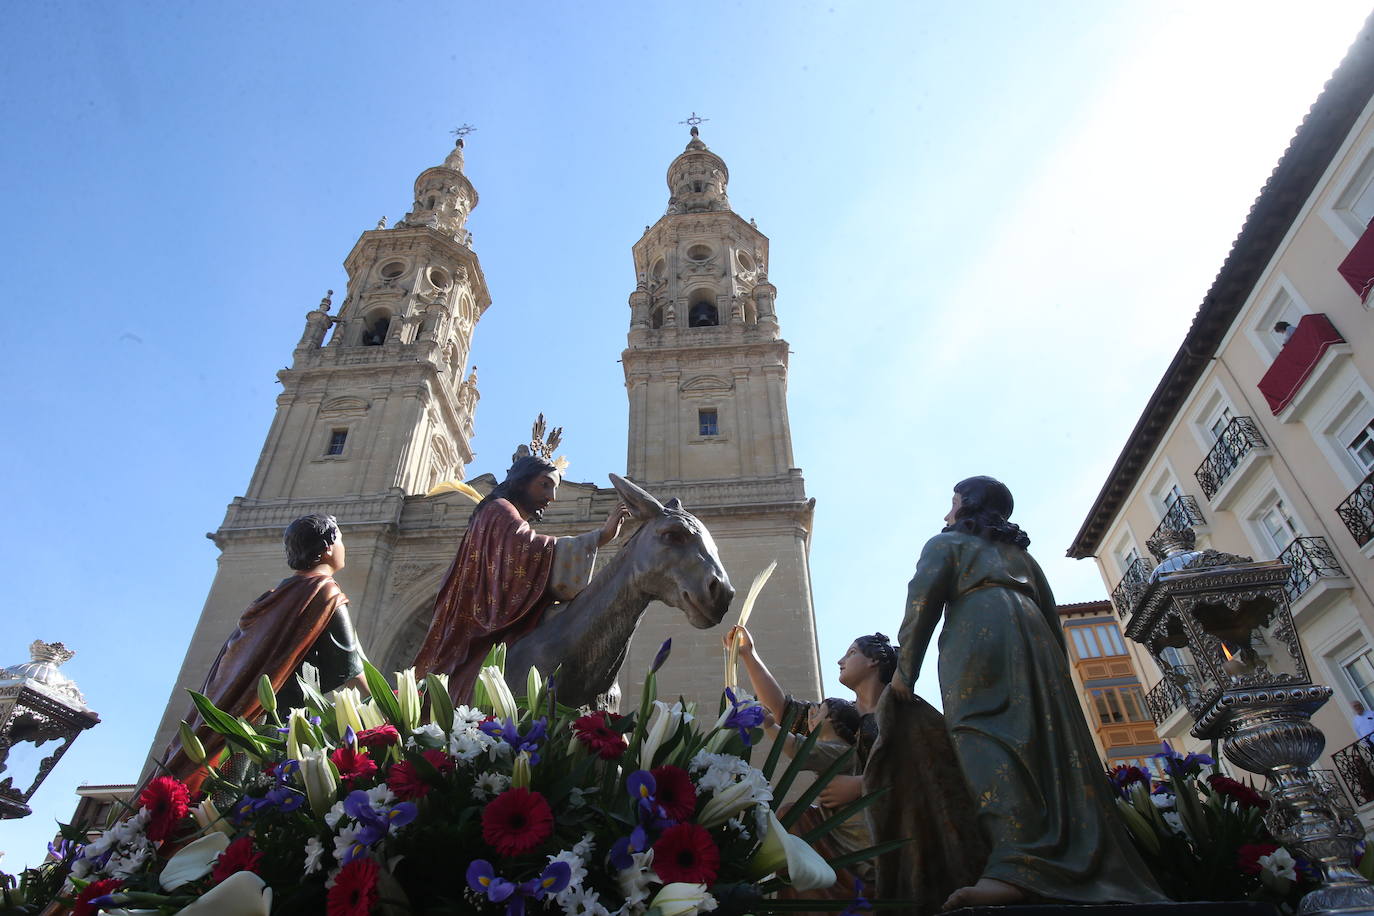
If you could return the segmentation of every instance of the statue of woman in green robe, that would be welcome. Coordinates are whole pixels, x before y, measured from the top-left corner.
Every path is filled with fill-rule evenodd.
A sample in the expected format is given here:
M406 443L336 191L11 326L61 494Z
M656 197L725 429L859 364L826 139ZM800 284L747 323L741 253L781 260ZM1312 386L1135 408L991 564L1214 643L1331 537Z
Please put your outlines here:
M1091 903L1159 901L1165 899L1119 821L1069 671L1067 655L1054 599L1043 572L1026 550L1030 539L1009 519L1014 501L1008 487L990 477L974 477L956 484L946 529L926 543L910 586L900 637L900 660L893 691L909 695L936 626L943 615L938 664L945 719L955 753L976 804L978 826L990 850L986 866L979 880L952 893L944 908L1036 901Z

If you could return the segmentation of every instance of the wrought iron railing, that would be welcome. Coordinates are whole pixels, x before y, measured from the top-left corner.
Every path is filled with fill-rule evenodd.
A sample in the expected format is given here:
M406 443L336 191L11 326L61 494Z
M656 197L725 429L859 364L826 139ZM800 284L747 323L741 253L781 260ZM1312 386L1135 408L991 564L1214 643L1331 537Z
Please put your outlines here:
M1111 597L1120 617L1125 619L1133 612L1134 606L1147 586L1152 565L1146 558L1138 557L1128 566L1121 580L1112 592Z
M1291 571L1284 590L1290 602L1296 601L1317 579L1324 577L1342 577L1346 575L1324 538L1320 537L1297 537L1279 555L1277 560L1291 565Z
M1363 546L1374 538L1374 472L1371 472L1344 501L1335 508L1358 545Z
M1233 471L1238 467L1245 455L1255 448L1268 446L1251 416L1240 416L1234 418L1223 430L1211 450L1195 472L1195 476L1207 498L1212 499Z
M1195 497L1185 495L1177 499L1168 509L1152 536L1157 536L1163 529L1181 530L1187 528L1194 528L1206 524L1205 518L1202 513Z
M1145 699L1147 708L1156 724L1162 726L1171 715L1181 707L1187 705L1191 698L1189 689L1185 685L1197 682L1198 672L1196 666L1178 665L1164 675L1163 679L1146 693Z
M1357 806L1374 800L1374 748L1369 737L1357 740L1344 748L1333 753L1332 758L1337 771Z

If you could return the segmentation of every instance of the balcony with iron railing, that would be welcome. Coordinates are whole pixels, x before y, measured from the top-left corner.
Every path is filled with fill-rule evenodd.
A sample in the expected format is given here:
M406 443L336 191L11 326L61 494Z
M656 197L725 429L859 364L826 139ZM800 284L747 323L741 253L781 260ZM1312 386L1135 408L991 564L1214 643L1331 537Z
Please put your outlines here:
M1344 501L1337 506L1336 511L1359 546L1363 547L1374 539L1374 472L1371 472Z
M1145 700L1147 709L1158 726L1162 726L1177 710L1187 705L1190 699L1189 692L1183 685L1198 682L1198 671L1195 666L1180 665L1175 667L1172 673L1166 673L1163 679L1146 693Z
M1214 499L1225 483L1253 450L1268 446L1252 417L1240 416L1234 418L1223 430L1214 445L1195 472L1195 476L1205 495L1210 500Z
M1358 807L1374 800L1374 745L1369 737L1363 737L1333 753L1332 758L1337 772Z
M1343 578L1347 575L1323 537L1297 537L1278 556L1277 561L1290 564L1291 570L1284 590L1290 603L1294 603L1313 585L1321 578Z
M1133 612L1134 607L1148 584L1153 564L1145 558L1137 557L1127 568L1122 578L1111 594L1112 601L1122 619L1126 618Z
M1206 522L1195 497L1185 495L1180 497L1170 505L1161 521L1153 533L1152 538L1158 536L1164 529L1180 530L1205 526Z

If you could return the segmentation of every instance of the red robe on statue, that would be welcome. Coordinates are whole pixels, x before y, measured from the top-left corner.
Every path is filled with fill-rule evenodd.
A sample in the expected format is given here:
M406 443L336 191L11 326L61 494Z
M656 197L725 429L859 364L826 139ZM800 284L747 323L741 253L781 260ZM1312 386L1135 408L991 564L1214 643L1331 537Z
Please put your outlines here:
M466 703L485 655L498 643L514 641L530 632L538 623L545 609L556 600L549 586L553 570L556 537L537 534L508 500L499 497L480 507L463 538L437 598L433 620L414 662L418 677L428 673L449 674L453 699Z

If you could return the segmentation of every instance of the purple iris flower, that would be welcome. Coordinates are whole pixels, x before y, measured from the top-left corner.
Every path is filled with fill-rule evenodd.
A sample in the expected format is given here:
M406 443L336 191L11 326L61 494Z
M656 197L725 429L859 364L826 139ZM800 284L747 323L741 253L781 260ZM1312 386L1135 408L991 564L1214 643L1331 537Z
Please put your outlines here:
M571 871L570 865L566 862L556 861L549 864L538 878L532 879L519 885L519 889L522 894L537 900L543 900L546 895L559 893L570 883Z
M69 840L62 838L58 838L55 843L50 842L47 846L49 854L54 858L65 861L70 856L80 855L81 845Z
M513 883L496 875L492 863L478 858L469 865L466 875L467 883L471 889L487 897L490 901L499 903L505 901L515 893L517 886Z
M872 909L870 901L863 896L864 887L864 883L862 879L855 877L855 897L849 906L839 916L857 916L862 911L868 911Z
M1215 760L1209 755L1191 752L1185 756L1178 754L1167 741L1163 741L1163 752L1153 755L1151 759L1158 759L1162 760L1169 775L1180 778L1199 773L1204 765L1215 765Z
M733 708L726 720L725 726L736 728L746 747L751 745L750 733L752 729L761 727L764 721L764 711L761 705L756 704L742 707L732 690L727 687L725 691L727 697Z
M655 673L667 660L671 652L671 647L672 641L670 637L664 641L660 647L651 665L651 673Z
M613 844L609 853L609 861L616 870L623 870L633 865L632 854L645 852L649 845L648 836L643 826L636 826L629 836L620 838Z
M354 790L344 800L344 812L358 822L359 829L356 835L356 842L365 846L371 846L392 831L408 824L416 818L417 807L411 802L401 802L392 806L384 806L379 809L372 806L366 792L362 790Z
M547 724L547 717L540 717L531 724L527 732L521 734L512 719L490 719L480 724L479 728L489 736L502 739L510 746L515 754L525 751L529 753L530 763L536 766L540 760L538 749L546 736Z

